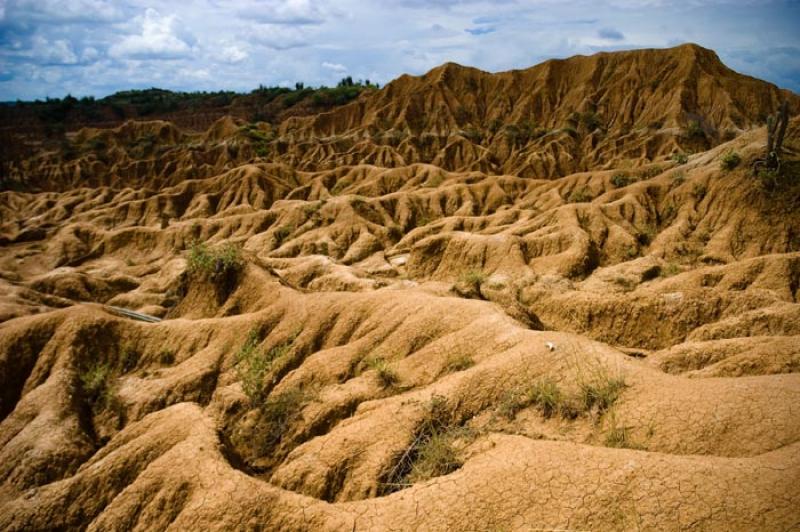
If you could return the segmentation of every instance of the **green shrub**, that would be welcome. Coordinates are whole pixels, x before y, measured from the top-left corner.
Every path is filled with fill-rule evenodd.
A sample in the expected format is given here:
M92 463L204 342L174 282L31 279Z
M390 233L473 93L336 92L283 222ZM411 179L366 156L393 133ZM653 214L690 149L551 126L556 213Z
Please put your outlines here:
M84 395L93 412L97 413L103 410L110 409L114 410L122 408L117 397L115 387L112 383L115 378L113 368L107 363L96 362L80 371L79 378Z
M568 203L580 203L591 202L593 198L589 191L585 188L581 187L576 189L571 192L567 199Z
M564 412L563 408L565 405L565 398L556 382L549 378L542 378L535 383L527 392L526 397L529 403L537 406L545 418L551 418L555 413Z
M382 357L375 357L367 360L367 366L376 372L376 376L381 386L387 388L395 385L399 380L397 373Z
M252 434L259 440L256 447L260 449L261 454L265 454L274 449L289 432L293 422L299 418L303 408L309 400L309 396L301 390L294 389L277 394L273 394L258 406L258 418Z
M103 396L108 386L108 380L111 374L111 369L108 364L96 363L86 368L80 375L80 379L82 386L84 392L91 401L96 400Z
M279 344L265 352L258 348L261 339L258 329L254 328L250 332L242 346L235 356L235 364L237 375L242 384L242 389L249 399L252 405L258 405L263 401L264 391L264 380L276 361L288 353L291 347L291 341Z
M642 179L649 179L656 176L660 174L663 170L659 165L655 165L644 169L641 171L640 175Z
M236 244L226 243L213 250L209 249L205 243L194 241L190 246L188 258L188 269L190 273L205 276L214 276L238 270L242 267L243 261L240 248Z
M445 364L444 373L453 373L465 370L471 367L475 364L474 360L468 355L463 354L461 355L456 355L449 358Z
M469 430L454 423L447 409L446 401L441 396L433 396L428 404L426 416L422 421L411 444L400 457L392 470L386 475L387 481L383 483L382 494L390 493L426 480L454 472L462 466L463 462L459 457L455 444L457 440L470 438L475 435Z
M481 270L476 269L472 269L465 272L459 277L459 283L468 286L472 287L478 291L480 287L486 280L488 276Z
M590 411L595 408L598 413L602 413L612 406L619 397L626 386L624 379L621 375L612 376L604 368L599 368L593 372L590 378L579 383L579 394L581 405L585 411Z
M687 125L684 130L684 136L690 139L705 139L706 135L705 131L697 120L691 120Z
M448 474L457 470L463 465L463 461L459 459L457 451L453 445L454 436L448 430L434 429L416 445L416 456L410 471L406 478L407 483L412 484Z
M688 161L688 155L682 152L677 152L673 154L672 153L671 160L674 162L680 165L686 164Z
M736 168L741 162L741 158L738 153L732 150L728 150L721 158L720 161L720 165L722 169L726 171L730 171Z
M634 181L630 176L624 173L617 173L612 176L610 180L612 185L616 188L622 188L629 185L630 183Z
M518 412L530 406L535 406L545 418L549 418L557 414L566 419L574 418L577 414L573 399L562 392L557 383L549 377L543 377L526 389L514 389L507 392L501 400L499 407L499 413L511 421Z
M663 267L659 271L659 275L664 278L673 276L682 272L679 265L673 262L669 262Z

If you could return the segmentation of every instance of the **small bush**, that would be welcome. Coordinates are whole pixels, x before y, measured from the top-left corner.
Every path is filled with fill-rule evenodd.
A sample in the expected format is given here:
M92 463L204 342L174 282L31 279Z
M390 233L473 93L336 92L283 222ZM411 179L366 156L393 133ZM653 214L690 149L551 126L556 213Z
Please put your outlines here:
M95 413L108 409L119 409L119 402L112 382L114 378L114 372L112 367L108 364L98 362L89 366L82 371L79 376L81 387L90 406Z
M459 279L459 283L472 287L478 291L480 287L486 280L488 276L481 270L474 269L466 272L461 275Z
M659 165L655 165L649 167L642 170L640 174L642 179L649 179L658 175L664 170Z
M741 158L738 153L732 150L728 150L721 158L720 161L720 165L722 169L726 171L730 171L736 168L741 162Z
M663 267L659 271L659 275L664 278L676 275L681 272L680 266L677 263L669 262Z
M471 367L475 364L474 360L468 355L457 355L449 358L446 363L444 370L445 373L453 373L465 370Z
M463 465L453 444L453 435L446 430L433 429L417 446L416 458L406 479L407 483L412 484L448 474L457 470Z
M579 188L572 191L567 199L568 203L580 203L591 202L593 198L591 194L584 188Z
M624 173L617 173L612 176L610 181L612 185L616 188L622 188L629 185L630 183L634 181L631 177Z
M235 357L235 363L237 374L242 384L242 389L250 400L251 404L256 405L260 404L263 399L264 391L264 379L276 361L289 352L292 342L280 343L265 353L257 347L261 341L258 329L254 328L250 333Z
M549 378L543 378L538 381L527 391L527 397L530 403L537 406L545 418L549 418L558 412L565 413L564 407L566 403L565 398L556 382Z
M400 457L392 470L388 473L382 494L390 493L426 480L451 473L461 467L463 463L454 444L459 439L475 436L472 432L453 423L444 398L435 395L427 405L427 415L421 424L412 443Z
M80 379L83 389L90 401L100 398L104 393L108 384L108 379L111 373L110 367L106 364L96 363L88 368L80 374Z
M536 406L545 418L549 418L558 413L566 418L573 417L574 409L571 405L568 397L562 393L557 383L549 378L542 378L528 388L523 390L517 389L507 392L500 403L499 413L510 420L514 418L518 412L532 405Z
M675 171L672 175L673 186L679 186L685 182L686 180L686 175L684 171Z
M375 357L367 360L367 366L376 372L376 376L381 386L387 388L395 385L399 380L397 373L382 357Z
M692 190L692 194L696 200L702 200L706 196L707 192L707 188L704 184L696 183Z
M188 269L190 273L206 276L215 276L228 273L240 269L243 264L240 248L233 244L227 243L211 251L205 243L194 241L190 247L188 259Z
M688 160L688 155L682 152L677 152L673 154L672 153L671 160L679 165L687 164Z
M305 393L298 389L295 389L271 396L259 406L259 417L257 430L253 432L260 438L259 447L264 454L276 446L288 432L292 424L300 415L309 398Z
M706 134L704 130L698 121L692 119L687 125L684 130L684 136L690 139L706 139Z
M580 402L586 412L594 409L599 413L605 412L608 408L612 406L619 397L626 386L624 379L621 375L611 376L602 368L595 371L589 380L579 383Z

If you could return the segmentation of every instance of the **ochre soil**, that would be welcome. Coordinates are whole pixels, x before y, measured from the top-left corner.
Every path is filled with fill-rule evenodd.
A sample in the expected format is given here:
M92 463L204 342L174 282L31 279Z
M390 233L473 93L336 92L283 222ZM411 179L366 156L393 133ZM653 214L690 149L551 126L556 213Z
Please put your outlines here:
M189 134L166 122L130 122L114 130L83 130L71 138L72 154L47 150L13 168L0 199L0 522L2 530L86 529L187 530L631 530L790 530L800 523L800 118L789 122L782 175L773 184L752 175L752 162L763 155L766 136L763 120L785 97L796 113L799 96L727 70L709 50L689 45L667 50L626 52L550 62L524 71L492 74L448 64L418 78L406 76L345 106L314 117L290 118L276 128L222 119L204 134ZM200 242L211 252L234 245L241 250L238 264L193 271L189 266ZM152 324L121 315L115 306L163 319ZM730 170L720 163L733 151L742 161Z

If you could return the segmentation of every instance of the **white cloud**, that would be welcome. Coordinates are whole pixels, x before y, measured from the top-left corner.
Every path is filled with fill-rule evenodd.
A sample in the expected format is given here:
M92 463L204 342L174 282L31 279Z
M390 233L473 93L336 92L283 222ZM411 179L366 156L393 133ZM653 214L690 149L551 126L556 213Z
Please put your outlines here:
M302 81L309 85L329 84L345 75L385 83L403 73L420 74L448 60L492 71L525 68L546 59L623 48L672 45L689 40L713 49L733 68L799 91L800 75L796 59L800 41L796 22L800 17L800 3L786 0L597 0L381 0L187 0L178 2L163 0L0 0L0 100L74 94L102 96L117 90L155 86L178 90L251 89L258 86Z
M188 56L192 51L191 42L193 38L190 33L179 30L177 16L171 15L162 16L156 9L147 8L141 22L141 34L129 35L110 47L109 53L112 57L121 58L152 59L175 59Z
M248 53L237 45L222 45L222 46L217 53L216 58L220 61L231 64L235 64L240 63L249 57Z
M343 73L348 71L347 67L339 63L323 62L322 65L323 68L336 72Z
M34 22L46 24L58 24L74 22L98 23L125 20L125 10L116 3L106 0L1 0L0 5L0 21L6 17L13 22Z
M237 15L244 20L253 20L261 23L295 25L311 25L320 24L325 21L326 16L319 2L312 2L308 0L261 0L259 1L249 1L239 8Z
M249 32L249 38L256 43L277 50L286 50L308 46L309 40L307 33L301 28L294 26L285 26L270 24L259 24L252 27Z

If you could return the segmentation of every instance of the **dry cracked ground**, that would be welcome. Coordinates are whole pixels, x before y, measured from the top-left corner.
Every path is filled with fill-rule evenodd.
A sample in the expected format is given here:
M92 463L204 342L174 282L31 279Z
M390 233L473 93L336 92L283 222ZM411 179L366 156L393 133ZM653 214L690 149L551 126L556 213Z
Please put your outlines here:
M15 167L14 176L30 188L0 192L0 524L3 530L534 530L795 530L800 528L800 298L800 119L789 121L782 178L755 177L750 166L764 151L766 133L757 114L771 111L781 95L776 88L726 70L702 48L681 47L667 51L602 54L496 75L447 65L419 78L405 77L332 112L270 126L223 119L207 132L189 133L162 122L132 122L112 130L84 130L71 136L72 155L47 150ZM668 74L684 84L630 103L618 89L638 79L643 91ZM517 122L530 107L544 130L519 142ZM680 125L686 116L701 117L693 132ZM554 82L569 76L586 77L567 86ZM119 308L158 318L146 322ZM420 133L450 127L447 136ZM467 124L487 124L477 134Z

